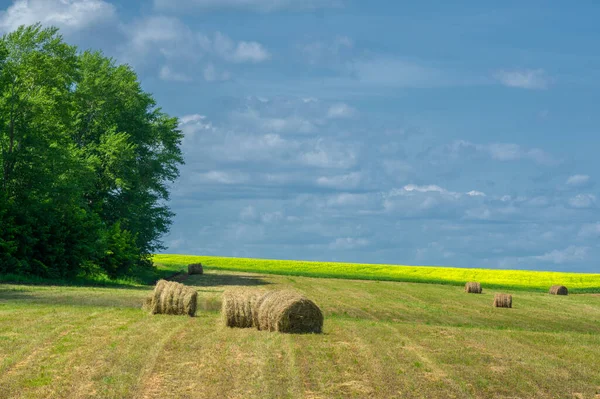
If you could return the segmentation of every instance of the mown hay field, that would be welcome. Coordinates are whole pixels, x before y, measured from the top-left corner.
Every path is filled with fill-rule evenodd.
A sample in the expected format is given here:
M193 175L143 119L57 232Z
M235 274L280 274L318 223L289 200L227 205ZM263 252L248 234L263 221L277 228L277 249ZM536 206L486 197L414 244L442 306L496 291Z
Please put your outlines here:
M462 286L314 278L221 271L207 268L204 275L192 275L183 282L198 291L198 316L151 315L139 307L154 287L107 288L0 285L0 398L517 398L596 398L600 393L600 299L596 294L551 295L546 292L502 290L513 295L513 309L493 308L494 290L484 287L483 294L468 295ZM323 334L290 334L226 327L220 314L222 293L231 288L292 289L314 300L325 316Z
M500 270L469 268L460 268L371 264L362 264L258 259L179 255L156 255L153 260L162 267L174 270L186 269L189 263L202 263L204 267L215 270L224 270L297 276L354 279L444 284L464 286L465 282L474 281L480 282L484 290L492 288L524 289L548 292L551 286L559 284L567 287L570 293L600 293L600 274L528 271L524 270Z

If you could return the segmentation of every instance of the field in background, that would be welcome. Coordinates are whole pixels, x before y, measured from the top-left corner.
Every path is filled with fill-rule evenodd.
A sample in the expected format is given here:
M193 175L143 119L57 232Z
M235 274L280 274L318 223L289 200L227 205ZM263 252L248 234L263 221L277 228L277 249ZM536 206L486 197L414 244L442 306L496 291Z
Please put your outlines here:
M480 281L484 288L501 288L542 291L547 292L551 285L566 285L571 293L600 293L600 274L592 274L511 270L501 270L437 267L367 264L361 264L257 259L180 255L155 255L154 260L160 267L175 271L185 268L187 264L200 262L210 269L312 277L409 282L429 283L455 285L463 285L468 281Z
M21 398L417 398L600 398L600 297L589 293L558 298L544 293L506 290L514 295L514 309L497 309L491 307L494 290L484 288L484 294L465 294L460 287L427 284L311 278L208 270L206 275L189 277L184 283L199 290L199 312L196 318L146 314L138 307L153 287L106 288L0 285L0 397ZM262 332L251 329L228 329L222 325L219 312L222 291L230 286L259 287L263 289L294 288L315 300L325 313L324 335L291 335Z

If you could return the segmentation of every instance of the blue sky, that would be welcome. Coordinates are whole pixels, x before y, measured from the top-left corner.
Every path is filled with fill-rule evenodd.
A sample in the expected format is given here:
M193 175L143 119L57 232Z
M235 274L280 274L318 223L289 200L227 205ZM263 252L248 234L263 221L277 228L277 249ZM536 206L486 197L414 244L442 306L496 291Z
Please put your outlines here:
M177 216L165 242L170 253L336 261L600 272L600 223L598 177L600 138L600 23L600 5L594 1L563 2L513 1L412 2L340 0L112 0L0 0L0 32L37 21L59 27L67 40L84 48L95 48L136 69L145 90L151 92L165 111L180 118L186 164L173 188L171 205Z

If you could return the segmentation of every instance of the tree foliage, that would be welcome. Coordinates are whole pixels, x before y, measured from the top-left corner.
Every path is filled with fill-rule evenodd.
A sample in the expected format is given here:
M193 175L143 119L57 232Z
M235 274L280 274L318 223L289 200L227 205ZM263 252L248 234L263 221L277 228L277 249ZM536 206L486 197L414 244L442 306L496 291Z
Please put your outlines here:
M172 214L166 204L169 197L168 184L178 178L178 168L183 162L180 146L182 137L177 120L160 111L151 95L143 91L135 73L129 66L119 64L97 52L78 52L76 47L66 44L55 28L43 28L38 24L18 29L0 38L0 224L0 273L13 272L55 277L71 277L79 274L103 272L112 277L134 274L139 268L151 267L150 254L162 248L160 238L169 228Z

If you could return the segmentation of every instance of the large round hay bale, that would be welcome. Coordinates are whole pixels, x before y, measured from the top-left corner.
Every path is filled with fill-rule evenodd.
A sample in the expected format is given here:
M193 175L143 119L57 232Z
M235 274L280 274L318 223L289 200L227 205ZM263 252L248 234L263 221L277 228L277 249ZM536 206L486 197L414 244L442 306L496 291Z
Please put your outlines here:
M568 291L567 287L560 285L555 285L550 288L549 293L553 295L568 295Z
M149 300L145 302L143 308L149 309L150 313L155 314L184 315L195 316L197 305L197 291L180 283L163 280L159 280L156 285L153 293Z
M203 274L203 267L201 263L198 263L194 264L189 264L188 267L188 274L190 275Z
M266 294L261 298L257 316L258 322L257 326L260 330L275 331L286 333L321 333L323 325L323 314L317 305L312 301L297 292L296 291L273 291Z
M465 292L470 293L482 293L482 291L481 284L477 282L467 282L465 286Z
M263 292L255 290L239 290L233 289L224 292L222 303L222 314L226 327L249 328L255 326L254 321L255 306L257 302L263 294Z
M497 294L499 293L495 294L493 306L496 307L508 308L512 308L512 295L506 294Z

